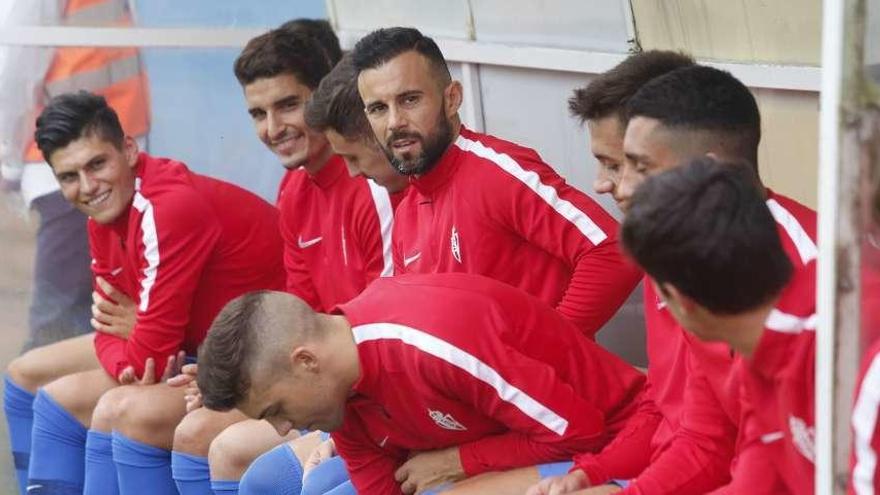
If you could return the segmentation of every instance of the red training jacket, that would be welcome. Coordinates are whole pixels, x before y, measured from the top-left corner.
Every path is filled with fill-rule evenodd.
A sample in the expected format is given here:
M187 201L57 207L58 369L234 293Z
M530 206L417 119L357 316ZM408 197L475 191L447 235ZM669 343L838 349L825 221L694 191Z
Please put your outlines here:
M751 359L743 358L738 367L742 382L742 427L748 435L744 440L732 481L731 493L743 493L771 486L779 487L774 493L811 494L814 490L815 431L814 396L815 378L815 261L811 261L804 270L797 271L765 324L765 330ZM762 462L773 468L755 472L747 468ZM771 448L775 455L767 457L767 450Z
M284 189L279 193L280 229L284 244L284 261L287 277L287 291L301 298L318 312L327 312L337 304L350 300L364 289L369 282L380 276L390 276L394 273L391 255L391 238L394 204L386 189L362 177L350 178L342 158L335 155L312 177L303 169L287 172L283 182Z
M617 310L636 285L641 275L639 270L620 254L617 237L618 223L587 195L570 186L532 150L494 137L474 132L462 127L461 132L431 171L411 181L411 186L396 213L393 242L395 270L399 273L429 273L462 272L484 275L520 288L554 306L591 338Z
M600 484L612 479L633 479L622 493L647 495L664 494L702 494L729 482L740 420L740 379L734 368L737 359L726 344L701 342L679 326L655 292L649 279L644 283L649 362L648 386L638 413L633 417L620 437L598 455L586 454L575 459L578 468L583 469L593 484ZM815 259L816 213L791 199L768 190L768 206L776 221L783 247L797 271L805 269L806 264Z
M104 369L115 378L131 364L141 377L147 357L156 361L157 374L161 375L168 357L181 349L193 355L205 336L214 318L228 301L246 292L261 289L280 290L284 285L281 239L277 227L278 216L275 208L250 192L228 183L193 173L182 163L141 153L136 166L135 194L130 208L111 224L103 225L89 219L88 225L93 275L102 277L138 304L137 322L128 340L100 332L95 337L96 353Z
M332 435L358 493L402 493L393 473L412 453L458 446L462 465L467 475L566 459L575 452L600 449L614 436L635 408L644 379L635 369L587 338L550 306L511 286L481 276L450 274L406 275L376 280L360 296L338 308L351 324L360 354L361 376L346 407L344 425Z
M877 341L867 352L864 359L857 388L852 420L853 439L852 458L852 475L849 493L857 495L880 493L880 465L877 460L880 449L880 422L878 418L880 414L880 341Z

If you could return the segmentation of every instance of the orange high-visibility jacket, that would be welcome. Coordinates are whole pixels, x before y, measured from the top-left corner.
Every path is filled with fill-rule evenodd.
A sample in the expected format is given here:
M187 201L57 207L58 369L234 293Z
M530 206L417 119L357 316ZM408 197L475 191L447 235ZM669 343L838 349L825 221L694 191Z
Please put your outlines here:
M46 100L57 95L80 90L84 90L104 96L109 104L117 113L125 133L136 138L145 135L149 128L149 100L148 83L137 48L58 47L44 79L44 95ZM61 19L62 26L130 26L132 21L126 0L68 0ZM31 138L25 152L25 162L44 161L30 133ZM39 114L41 106L34 115Z

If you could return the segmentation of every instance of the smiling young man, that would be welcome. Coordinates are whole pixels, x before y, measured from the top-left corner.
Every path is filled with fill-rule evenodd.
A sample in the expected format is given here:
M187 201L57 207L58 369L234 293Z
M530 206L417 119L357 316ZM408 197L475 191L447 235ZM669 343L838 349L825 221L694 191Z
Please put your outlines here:
M647 399L623 436L597 455L587 454L576 459L576 469L564 478L547 481L530 493L543 494L552 488L562 493L619 479L629 480L630 485L623 493L703 493L728 483L740 424L739 380L734 372L735 360L726 346L695 341L686 334L650 284L644 287L649 360ZM629 119L623 144L626 157L614 188L615 198L626 215L638 185L647 177L676 167L688 160L710 154L722 158L750 163L755 169L761 132L759 108L748 88L730 74L713 68L696 65L677 69L647 82L628 100L626 114ZM790 199L764 188L784 248L796 270L804 269L815 257L816 213ZM586 493L601 493L621 488L601 486Z
M279 159L287 171L279 188L278 201L288 291L307 301L316 310L325 311L356 296L372 279L393 274L390 237L393 217L392 201L386 189L362 177L349 177L344 159L334 153L322 131L311 128L305 121L305 106L321 81L330 71L332 46L324 47L311 35L286 25L250 40L234 64L235 75L242 87L244 97L258 137ZM213 485L231 491L239 489L239 477L254 457L283 441L268 425L246 419L234 411L221 420L216 412L198 408L179 425L175 433L175 453L181 469L174 471L178 481L192 481L193 491L208 489L208 464Z
M616 238L616 222L590 198L567 184L535 151L462 127L458 113L463 91L459 82L452 80L442 53L432 39L411 28L392 28L375 30L357 43L351 55L358 72L358 88L376 138L393 165L403 174L411 176L411 188L398 209L393 233L395 268L402 273L463 272L481 274L514 285L555 307L591 338L622 304L638 281L639 274L620 254Z
M64 197L90 218L88 223L93 276L107 282L95 285L106 297L123 296L135 303L137 312L133 328L122 329L118 335L99 330L94 336L66 341L29 352L11 364L9 372L13 381L32 393L39 389L33 407L33 440L29 477L29 493L65 493L84 490L83 456L93 411L100 396L111 389L129 389L132 394L149 394L154 400L141 414L153 417L155 422L178 421L183 414L182 392L158 386L119 387L120 383L152 382L151 375L161 374L168 358L182 351L193 356L216 313L227 301L251 289L283 287L281 241L277 231L277 212L266 202L235 186L190 172L184 164L139 153L135 140L124 135L115 113L101 97L83 92L55 97L37 120L35 137L38 146L57 177ZM113 442L122 457L147 450L156 472L166 472L166 483L150 493L166 493L170 483L168 453L144 448L142 441L114 431ZM46 376L40 364L50 359L66 376ZM88 440L110 446L110 435L89 435ZM127 469L119 468L120 488L127 486Z
M207 407L223 410L236 406L252 417L265 418L282 434L295 427L331 431L358 493L415 493L482 473L559 460L576 448L599 449L632 411L644 378L634 369L590 340L548 305L511 286L479 275L450 274L410 274L377 280L355 299L334 309L334 314L316 314L303 302L287 294L264 292L248 294L230 303L218 319L200 352L199 383Z
M405 193L408 183L408 177L399 173L390 163L376 141L363 110L363 104L357 90L357 73L349 57L344 57L322 81L311 97L306 108L305 119L308 126L313 129L323 131L335 153L344 159L350 175L356 177L363 176L387 189L390 195L392 209L396 208ZM303 444L309 443L313 439L305 438L294 440L262 456L252 464L242 478L241 487L261 492L282 490L286 482L279 478L278 472L297 473L302 470L302 462L293 455ZM316 449L311 462L323 465L310 476L303 488L304 493L322 493L332 488L336 489L335 494L342 495L339 485L350 482L341 459L333 454L335 450L332 440L327 439L321 449ZM319 452L330 452L320 457Z
M325 310L358 294L370 279L393 272L383 247L383 237L391 232L383 232L381 226L386 224L384 216L390 215L388 196L384 189L365 179L348 177L344 160L335 154L323 133L307 126L304 116L306 102L323 78L332 68L315 41L303 34L277 29L251 40L236 61L235 73L243 88L248 108L260 140L278 156L288 171L279 190L278 206L281 216L281 230L285 243L285 265L287 269L288 291L301 297L317 310Z

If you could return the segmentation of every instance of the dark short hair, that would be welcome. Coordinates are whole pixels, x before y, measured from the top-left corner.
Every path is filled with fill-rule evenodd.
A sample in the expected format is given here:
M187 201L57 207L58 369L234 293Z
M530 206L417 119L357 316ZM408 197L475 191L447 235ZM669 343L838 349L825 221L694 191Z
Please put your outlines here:
M316 39L302 32L278 28L251 39L236 60L234 64L234 72L240 84L245 86L263 78L270 78L285 74L294 75L300 83L314 89L318 86L319 82L331 69L331 62Z
M623 113L627 102L642 86L652 79L681 67L692 66L695 62L690 56L678 52L658 50L652 50L632 55L608 71L597 76L586 86L575 90L573 95L569 100L569 108L572 115L579 118L583 122L599 119L614 115L621 117L621 122L625 120Z
M324 79L313 93L306 107L305 114L305 122L312 129L323 132L329 129L338 133L347 139L352 140L356 139L360 140L373 139L373 133L365 114L363 102L358 92L357 83L357 72L350 57L344 57Z
M433 39L424 35L415 28L397 27L378 29L370 33L357 42L351 53L352 59L356 69L359 72L381 66L397 56L409 51L415 51L425 57L434 69L440 83L447 83L451 78L447 63L441 51Z
M640 116L655 119L668 128L720 133L736 158L757 164L757 155L761 134L760 114L755 98L746 86L728 72L707 66L694 65L677 69L654 79L644 85L629 101L626 108L627 119Z
M84 91L64 94L52 98L36 120L34 139L44 158L48 163L51 155L57 150L82 137L93 134L122 150L125 135L116 113L107 103L104 97Z
M251 386L250 365L256 350L256 328L260 323L261 308L267 291L256 291L245 294L234 299L225 306L214 320L198 352L198 367L197 382L206 408L221 411L233 409L244 400Z
M286 22L278 28L307 34L317 40L324 50L332 66L335 66L341 59L343 55L339 40L328 20L318 19L298 18Z
M636 191L622 226L622 238L625 249L648 274L659 283L668 283L709 310L719 314L737 314L766 304L780 293L792 275L792 265L781 244L776 223L767 206L755 172L745 163L721 163L707 157L702 157L687 164L648 178Z

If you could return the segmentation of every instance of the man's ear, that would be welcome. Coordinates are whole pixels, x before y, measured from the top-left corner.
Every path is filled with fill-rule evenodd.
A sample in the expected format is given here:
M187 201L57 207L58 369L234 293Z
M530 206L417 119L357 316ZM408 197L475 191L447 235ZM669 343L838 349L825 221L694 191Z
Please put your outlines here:
M695 301L680 291L672 284L667 282L659 283L652 279L656 292L661 296L668 306L674 307L677 310L686 315L691 313L696 309L697 305Z
M129 167L134 168L137 163L138 157L140 150L137 141L133 138L129 136L125 136L123 143L123 150L127 163Z
M447 118L451 118L457 114L461 106L463 97L463 89L461 83L453 79L446 87L444 91L445 108L444 109Z
M305 346L298 346L291 351L289 358L291 369L296 373L300 371L309 372L315 372L318 368L318 360L316 355L313 350Z

